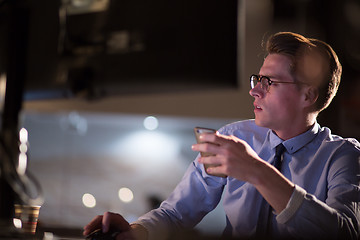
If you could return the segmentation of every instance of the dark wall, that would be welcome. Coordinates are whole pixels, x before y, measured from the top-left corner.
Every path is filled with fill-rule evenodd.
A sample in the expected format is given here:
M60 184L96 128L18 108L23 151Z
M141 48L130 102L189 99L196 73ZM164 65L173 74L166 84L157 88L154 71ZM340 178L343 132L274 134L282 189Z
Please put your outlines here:
M360 94L358 93L360 90L360 44L360 2L355 0L316 0L298 1L274 0L274 27L278 30L283 30L296 31L309 37L318 38L330 44L336 52L343 67L342 81L337 94L330 106L320 114L318 120L321 125L330 127L334 133L346 136L350 136L360 138Z

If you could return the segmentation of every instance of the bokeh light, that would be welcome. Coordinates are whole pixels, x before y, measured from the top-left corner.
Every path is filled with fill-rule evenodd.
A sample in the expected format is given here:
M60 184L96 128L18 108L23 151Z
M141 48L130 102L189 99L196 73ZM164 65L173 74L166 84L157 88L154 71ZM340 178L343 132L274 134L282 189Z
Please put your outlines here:
M96 205L96 200L94 196L91 194L87 193L83 195L82 200L84 206L88 208L94 208Z
M133 192L128 188L124 187L120 189L118 193L120 200L127 203L132 201L134 197Z
M145 118L143 123L145 128L148 130L154 130L158 128L159 124L158 119L156 117L152 116L149 116Z

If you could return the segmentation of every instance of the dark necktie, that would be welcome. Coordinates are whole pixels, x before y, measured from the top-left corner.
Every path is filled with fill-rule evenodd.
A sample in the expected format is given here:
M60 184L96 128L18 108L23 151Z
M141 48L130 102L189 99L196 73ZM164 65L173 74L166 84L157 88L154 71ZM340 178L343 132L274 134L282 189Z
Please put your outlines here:
M284 152L286 149L282 143L280 144L276 147L276 151L274 159L274 161L273 165L281 172L282 156Z
M262 236L270 235L269 234L269 228L270 220L272 209L265 199L262 199L262 206L261 206L259 218L256 233L257 231L257 235ZM282 143L276 147L276 150L273 164L281 173L282 156L284 152L286 149Z

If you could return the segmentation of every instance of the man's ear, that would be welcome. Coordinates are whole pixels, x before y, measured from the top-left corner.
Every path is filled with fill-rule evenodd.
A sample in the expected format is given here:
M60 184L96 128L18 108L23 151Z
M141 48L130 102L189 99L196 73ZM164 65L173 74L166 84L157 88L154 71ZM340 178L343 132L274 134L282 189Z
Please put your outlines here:
M319 96L318 89L312 86L307 86L303 88L304 92L304 101L307 106L311 106L314 105L317 100Z

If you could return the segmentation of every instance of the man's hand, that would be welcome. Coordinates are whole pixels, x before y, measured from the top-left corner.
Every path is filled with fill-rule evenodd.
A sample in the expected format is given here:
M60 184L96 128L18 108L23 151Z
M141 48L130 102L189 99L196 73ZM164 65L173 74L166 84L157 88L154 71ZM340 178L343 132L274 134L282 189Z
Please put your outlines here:
M207 143L194 144L192 148L195 151L209 152L215 155L212 156L200 157L198 162L202 163L215 165L206 170L211 174L222 174L236 178L240 180L252 183L254 180L254 175L259 162L265 163L246 142L233 136L228 136L222 135L218 134L203 134L200 136L200 140Z
M87 235L100 228L105 234L110 230L117 231L120 233L116 236L116 240L147 240L147 230L142 226L137 224L131 225L119 214L107 212L102 215L97 216L88 224L84 228L83 235Z
M290 198L294 188L294 184L287 179L273 166L259 157L257 153L252 149L248 143L234 136L227 136L217 133L215 134L204 134L200 135L200 141L206 143L195 144L191 147L195 151L206 152L214 154L210 156L200 157L198 158L199 163L214 165L207 169L208 173L214 175L223 174L235 178L239 180L248 182L253 185L273 208L279 214L286 206Z

